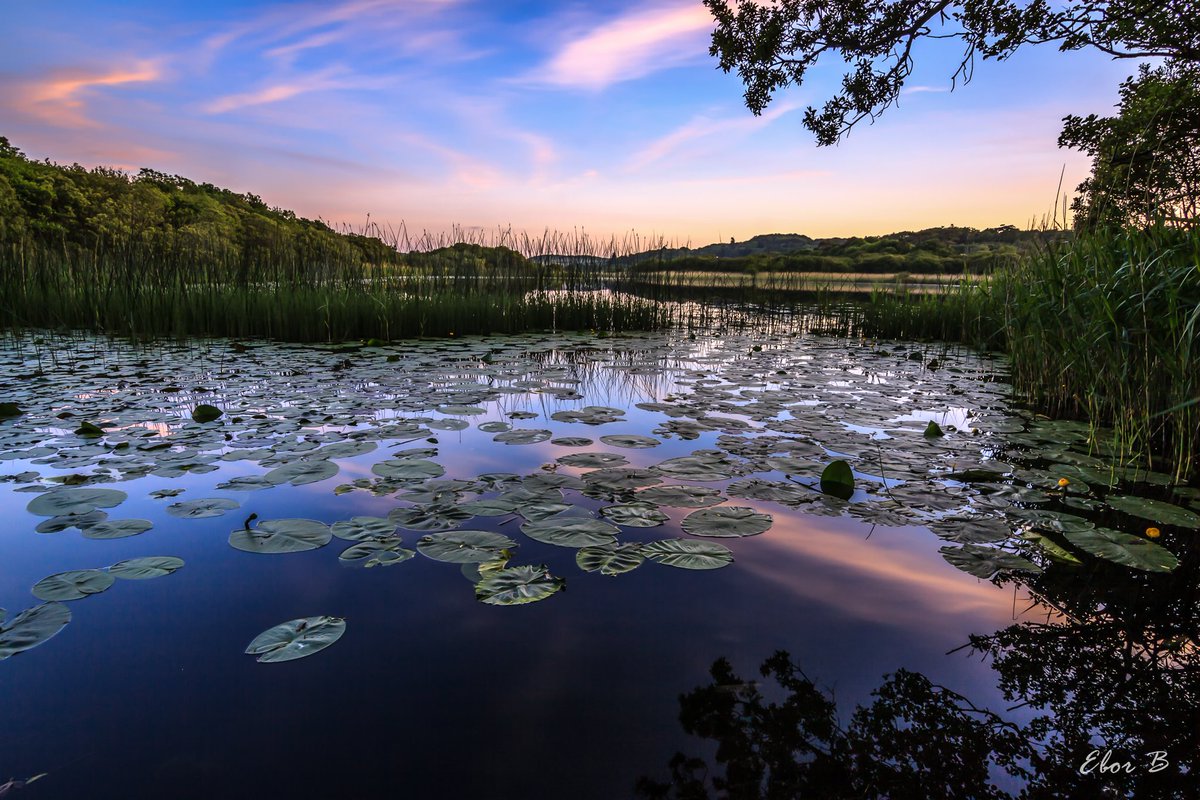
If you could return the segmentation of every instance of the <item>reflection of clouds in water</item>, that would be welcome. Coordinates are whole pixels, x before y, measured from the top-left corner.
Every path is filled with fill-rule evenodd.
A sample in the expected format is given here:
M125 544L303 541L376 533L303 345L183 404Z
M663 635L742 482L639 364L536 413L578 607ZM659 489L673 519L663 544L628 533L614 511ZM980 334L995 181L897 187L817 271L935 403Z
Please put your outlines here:
M913 528L871 527L843 518L834 519L781 511L774 507L774 528L737 550L737 563L755 574L817 604L853 618L913 630L950 617L967 617L980 628L1012 621L1012 592L964 575L941 559L933 547L938 542L929 531Z

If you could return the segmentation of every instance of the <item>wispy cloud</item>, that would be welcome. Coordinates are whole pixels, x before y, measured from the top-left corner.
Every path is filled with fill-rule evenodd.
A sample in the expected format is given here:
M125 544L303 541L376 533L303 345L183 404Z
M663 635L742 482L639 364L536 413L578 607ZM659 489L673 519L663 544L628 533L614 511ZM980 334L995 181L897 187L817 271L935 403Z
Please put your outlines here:
M951 91L948 87L939 87L924 85L905 86L901 91L902 95L921 93L942 93Z
M598 90L618 82L630 80L704 57L703 41L713 26L713 19L705 8L694 2L676 3L655 8L631 11L569 41L530 78L535 82L564 87Z
M280 102L307 93L333 90L378 88L389 83L389 80L356 76L339 67L332 67L312 74L294 76L286 80L268 84L254 90L222 96L204 105L203 110L210 114L221 114L245 108Z
M704 115L695 117L669 133L649 143L630 158L626 166L630 171L637 171L674 154L686 145L698 140L720 138L725 145L733 137L743 136L765 127L781 117L799 108L800 104L793 102L780 102L760 116L752 116L744 113L734 117L714 119Z
M91 128L100 125L87 114L87 100L97 89L158 80L163 76L159 65L152 61L139 61L130 66L117 67L96 71L78 69L57 71L47 77L30 81L18 86L15 93L20 102L16 106L19 110L44 122L63 127L78 128Z
M438 17L447 9L458 4L459 0L347 0L343 2L276 5L207 37L201 48L199 63L202 67L211 63L228 49L238 47L259 51L261 55L287 66L305 53L352 41L357 49L383 49L394 55L415 55L461 57L468 51L458 41L455 27L437 28Z

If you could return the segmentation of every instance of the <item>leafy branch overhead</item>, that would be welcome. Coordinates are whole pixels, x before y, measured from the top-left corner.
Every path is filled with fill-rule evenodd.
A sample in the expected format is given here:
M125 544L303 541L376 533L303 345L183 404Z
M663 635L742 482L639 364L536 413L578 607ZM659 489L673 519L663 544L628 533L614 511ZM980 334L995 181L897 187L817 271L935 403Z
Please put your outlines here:
M818 108L807 108L803 125L814 133L820 145L836 144L857 122L874 118L897 102L914 66L914 49L921 39L949 39L961 42L962 55L950 79L952 86L970 81L977 58L1004 60L1025 45L1053 43L1063 52L1093 48L1116 58L1162 57L1175 62L1200 62L1200 25L1191 0L1134 0L1055 3L1000 0L782 0L765 5L749 0L703 0L716 20L710 51L725 72L736 70L746 86L745 103L756 114L761 114L778 90L803 83L808 70L828 54L842 58L846 66L840 91Z

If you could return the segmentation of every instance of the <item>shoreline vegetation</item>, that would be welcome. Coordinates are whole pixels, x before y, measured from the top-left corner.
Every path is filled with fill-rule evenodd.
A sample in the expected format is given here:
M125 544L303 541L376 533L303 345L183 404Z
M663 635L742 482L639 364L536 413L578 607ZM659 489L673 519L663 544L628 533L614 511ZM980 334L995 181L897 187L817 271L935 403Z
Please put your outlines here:
M884 339L940 339L1005 352L1011 357L1014 387L1040 411L1114 427L1114 458L1168 463L1178 478L1194 475L1200 442L1200 232L1171 228L1062 230L940 228L875 237L820 240L797 234L773 234L692 249L639 238L595 240L583 232L529 234L461 228L441 237L370 225L360 232L342 230L267 205L259 198L145 169L133 176L114 170L32 161L0 136L0 324L6 329L86 330L137 339L168 336L266 337L297 341L386 341L414 337L557 330L611 332L735 325L748 305L780 318L807 308L812 331Z

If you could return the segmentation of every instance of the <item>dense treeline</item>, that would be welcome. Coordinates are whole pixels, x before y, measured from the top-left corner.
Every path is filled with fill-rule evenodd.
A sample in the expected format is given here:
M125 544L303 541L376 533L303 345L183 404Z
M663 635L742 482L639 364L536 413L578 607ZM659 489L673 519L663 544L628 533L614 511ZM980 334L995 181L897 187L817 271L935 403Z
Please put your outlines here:
M104 166L91 169L30 160L4 137L0 137L0 242L7 251L52 248L64 254L84 251L118 257L136 253L139 258L181 260L185 263L228 266L231 279L250 279L262 267L308 263L342 267L395 263L399 258L396 250L377 238L336 232L323 222L296 217L293 212L269 206L258 197L144 168L134 176Z
M894 233L882 236L816 239L796 234L771 234L756 236L746 241L714 244L699 248L675 248L640 254L632 258L641 269L661 270L739 272L818 272L847 273L982 274L1015 265L1034 248L1065 235L1054 231L1024 231L1008 225L983 230L955 227L942 227Z
M584 295L559 297L544 290L581 287L590 278L576 270L533 263L512 249L465 242L420 252L398 253L399 240L336 231L322 221L305 220L286 210L268 207L260 198L145 169L134 175L103 167L92 169L31 160L0 136L0 327L78 328L137 337L206 335L265 336L294 340L394 339L411 336L523 331L557 327L608 330L657 327L661 311L650 302Z

